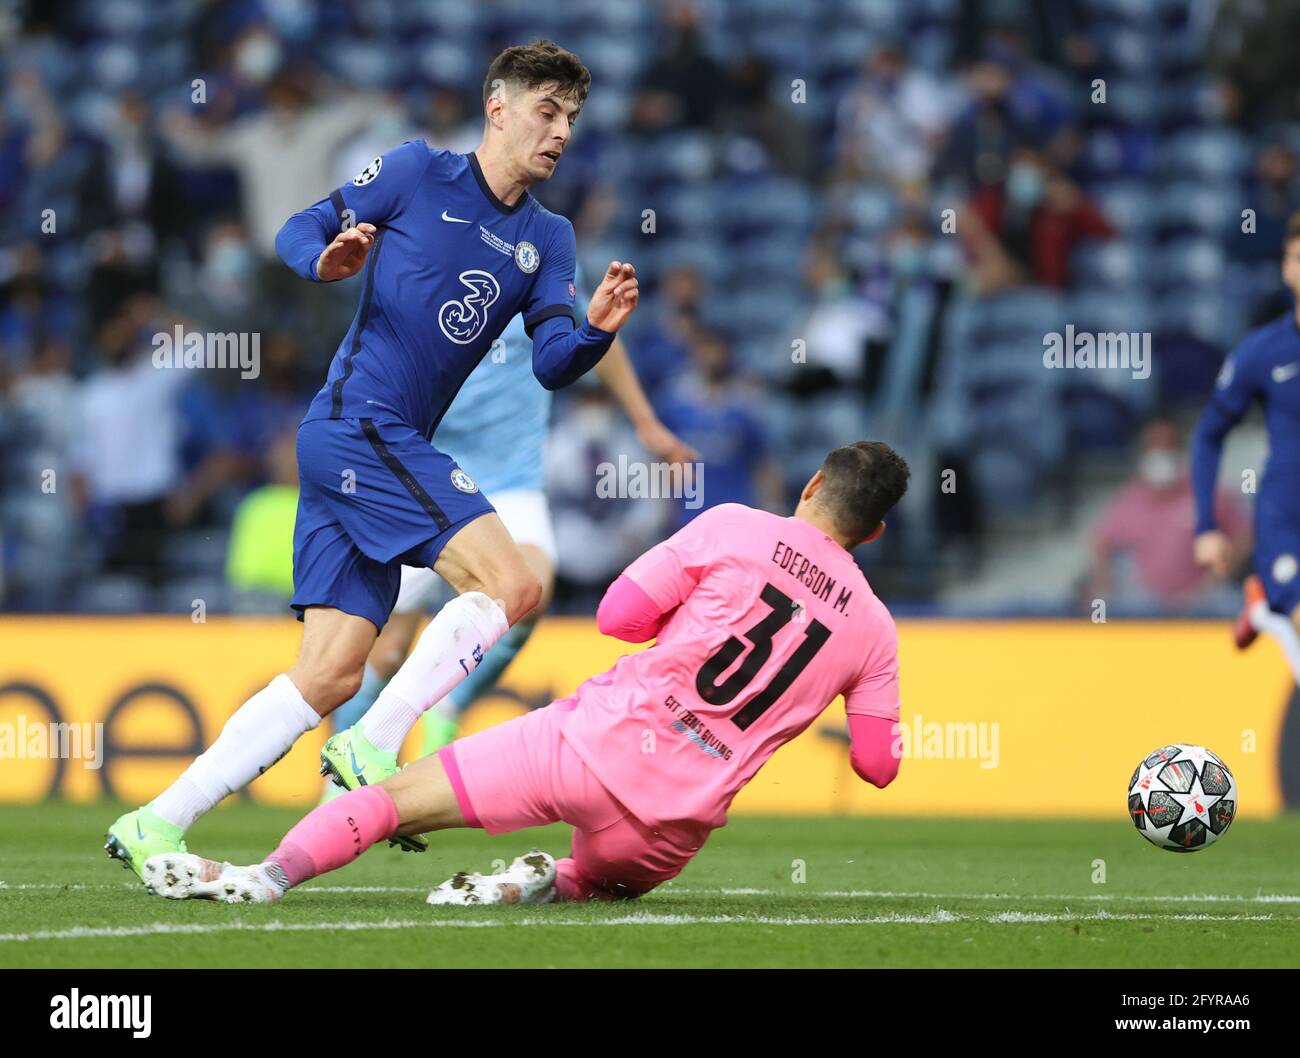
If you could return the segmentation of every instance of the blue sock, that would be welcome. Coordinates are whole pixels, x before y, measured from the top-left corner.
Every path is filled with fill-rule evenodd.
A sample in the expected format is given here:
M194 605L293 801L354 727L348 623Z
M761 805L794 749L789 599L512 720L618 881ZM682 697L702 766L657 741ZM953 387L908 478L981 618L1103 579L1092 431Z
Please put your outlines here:
M354 697L334 711L331 715L336 733L355 725L374 703L388 681L380 678L368 664L365 668L362 685Z
M491 690L530 637L535 627L534 623L520 623L511 627L507 632L488 652L477 668L463 681L452 690L449 696L455 708L455 715L460 716L481 696Z

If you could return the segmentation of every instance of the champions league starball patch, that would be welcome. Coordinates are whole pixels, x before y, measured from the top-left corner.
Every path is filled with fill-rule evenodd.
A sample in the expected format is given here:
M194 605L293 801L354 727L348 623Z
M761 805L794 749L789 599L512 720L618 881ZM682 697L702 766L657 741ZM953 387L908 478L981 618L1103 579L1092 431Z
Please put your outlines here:
M353 185L360 187L365 185L377 178L382 168L383 161L382 157L377 157L351 181Z
M452 470L450 477L452 484L460 491L467 493L474 493L478 491L478 486L468 474L458 466Z
M515 246L514 258L517 265L523 272L531 274L539 267L540 257L536 248L531 242L521 241Z

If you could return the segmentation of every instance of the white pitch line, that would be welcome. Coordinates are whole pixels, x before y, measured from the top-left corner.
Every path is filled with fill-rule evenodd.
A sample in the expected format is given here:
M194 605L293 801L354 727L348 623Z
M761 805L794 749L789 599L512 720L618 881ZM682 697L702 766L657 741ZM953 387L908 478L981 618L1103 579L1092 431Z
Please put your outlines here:
M27 883L7 883L0 880L0 892L25 890L48 891L66 890L79 891L104 891L137 890L142 886L137 882L112 884L107 883L93 884ZM309 885L300 887L298 891L336 893L426 893L432 888L432 884L423 886L321 886Z
M1094 902L1118 901L1191 904L1206 903L1277 904L1281 905L1300 904L1300 894L1219 895L1215 894L1150 894L1095 893L1083 894L985 893L894 890L799 890L803 887L774 888L730 887L711 888L679 887L670 883L655 891L660 895L705 896L775 896L801 898L925 899L930 900ZM9 883L0 881L0 892L25 890L46 891L129 891L140 889L139 883L101 884ZM373 893L427 893L432 886L361 886L308 884L297 888L298 892L346 894Z
M840 898L921 899L1001 901L1127 901L1161 903L1231 903L1300 904L1300 894L1258 894L1253 896L1204 894L1174 895L1154 894L1150 895L1097 893L1091 894L978 893L919 891L852 890L808 890L801 893L792 888L776 889L714 889L665 886L657 892L696 896L711 895L764 895L811 898L835 897Z
M302 923L293 922L245 923L237 921L219 924L156 923L135 927L73 927L69 929L0 934L0 943L228 933L335 932L391 931L420 928L449 929L514 928L528 927L597 928L632 926L751 925L783 927L836 926L985 924L1002 925L1057 923L1146 921L1165 922L1255 922L1300 921L1266 914L1242 915L1112 913L1104 911L1078 915L1068 914L1002 912L991 915L970 915L937 908L930 913L917 915L894 914L860 917L743 916L640 913L593 921L571 920L547 921L545 914L524 918L435 920L423 919Z

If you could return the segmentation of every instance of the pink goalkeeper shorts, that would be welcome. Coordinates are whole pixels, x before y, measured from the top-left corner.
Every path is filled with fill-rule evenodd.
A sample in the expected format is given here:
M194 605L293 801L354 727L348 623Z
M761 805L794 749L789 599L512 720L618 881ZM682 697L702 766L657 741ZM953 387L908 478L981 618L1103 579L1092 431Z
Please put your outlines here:
M563 821L575 827L570 864L560 863L560 871L575 874L575 887L593 889L589 896L637 896L678 875L706 840L710 828L700 825L653 829L634 817L600 782L562 736L561 729L569 714L564 700L458 740L438 751L466 822L496 835Z

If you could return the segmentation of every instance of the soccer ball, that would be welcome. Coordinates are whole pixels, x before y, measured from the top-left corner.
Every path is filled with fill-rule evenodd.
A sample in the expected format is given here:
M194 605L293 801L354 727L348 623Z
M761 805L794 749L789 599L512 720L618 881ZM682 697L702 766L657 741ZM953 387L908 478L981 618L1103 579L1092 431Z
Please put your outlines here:
M1235 815L1237 803L1237 784L1227 765L1207 748L1189 744L1169 744L1153 751L1137 765L1128 787L1128 809L1135 825L1141 834L1158 847L1177 852L1192 852L1212 844L1227 831Z

